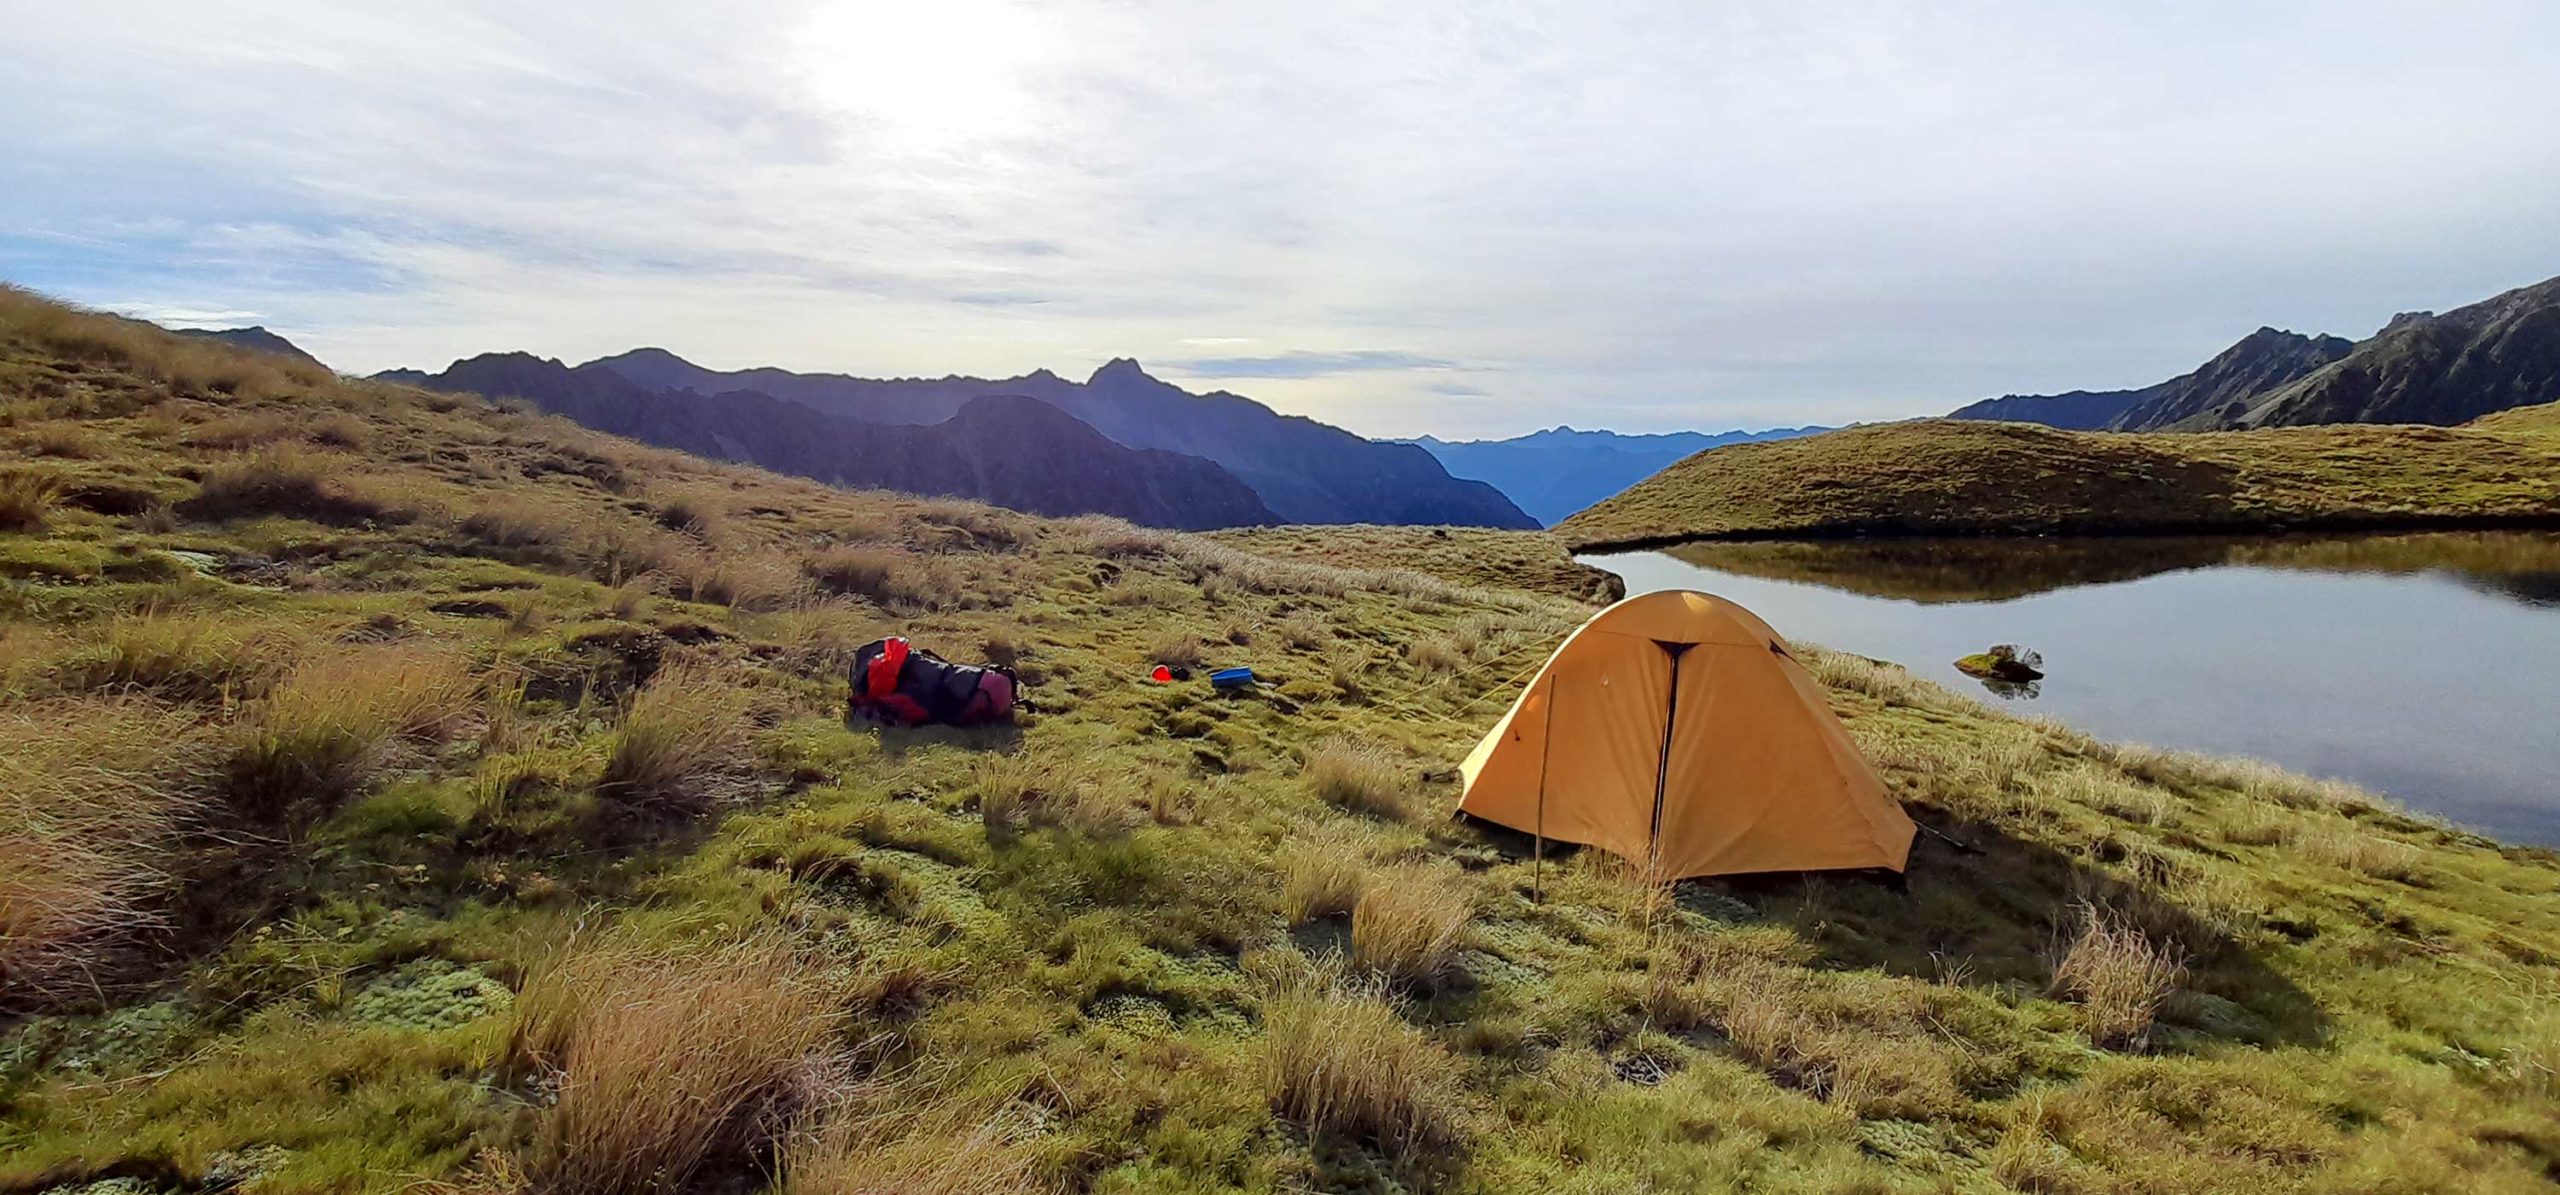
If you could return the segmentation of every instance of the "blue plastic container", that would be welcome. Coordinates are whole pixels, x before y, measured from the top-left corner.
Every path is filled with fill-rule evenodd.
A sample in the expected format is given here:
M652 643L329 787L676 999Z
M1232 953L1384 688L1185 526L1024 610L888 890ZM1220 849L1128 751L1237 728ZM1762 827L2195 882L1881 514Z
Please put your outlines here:
M1210 679L1214 687L1224 689L1237 688L1253 684L1256 680L1254 672L1248 667L1239 667L1218 670L1211 673Z

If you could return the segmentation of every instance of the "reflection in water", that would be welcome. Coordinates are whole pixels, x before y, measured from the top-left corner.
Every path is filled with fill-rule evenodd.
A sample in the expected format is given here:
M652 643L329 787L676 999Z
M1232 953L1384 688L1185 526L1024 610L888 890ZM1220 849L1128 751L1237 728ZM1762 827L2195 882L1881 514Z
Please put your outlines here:
M2033 700L2041 695L2042 680L2015 681L1985 676L1974 678L1983 688L1996 697L2010 701Z
M2365 536L2069 538L1706 543L1585 559L1624 576L1630 594L1671 587L1707 589L1744 603L1790 636L1895 662L1962 691L1977 683L1952 664L1992 643L2031 643L2049 660L2046 680L1992 692L2107 738L2267 758L2300 771L2345 778L2511 839L2560 844L2560 744L2552 711L2560 690L2560 533L2484 532Z
M1996 601L2068 588L2136 580L2168 572L2232 565L2342 573L2444 574L2476 589L2535 605L2560 606L2560 534L2518 532L2440 532L2373 536L2273 536L2053 537L1706 542L1671 547L1664 554L1711 571L1814 584L1855 593L1927 603Z

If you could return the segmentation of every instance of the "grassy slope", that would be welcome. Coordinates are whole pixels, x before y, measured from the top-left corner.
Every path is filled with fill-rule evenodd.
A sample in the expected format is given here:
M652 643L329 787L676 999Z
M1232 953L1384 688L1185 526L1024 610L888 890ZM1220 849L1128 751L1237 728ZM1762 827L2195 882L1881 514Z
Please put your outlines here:
M1520 844L1448 822L1448 769L1499 711L1504 687L1587 609L1523 591L1271 561L1206 540L826 488L662 453L476 403L319 379L0 296L2 498L3 732L72 747L11 754L0 834L98 799L186 805L168 884L118 890L174 928L72 941L88 969L39 1000L16 972L0 1040L0 1191L117 1172L172 1189L251 1172L259 1190L635 1190L692 1164L698 1186L757 1189L779 1150L795 1190L1804 1190L2540 1190L2560 1166L2560 868L2547 852L2505 849L2276 772L2117 747L1992 712L1881 665L1808 651L1853 730L1931 835L1920 842L1906 892L1859 878L1684 886L1666 903L1599 859L1549 860L1538 904ZM1021 734L849 731L837 721L844 651L891 627L950 652L1017 651L1042 707ZM2186 977L2139 1048L2054 983L2054 951L2086 903L2187 955ZM1337 913L1292 928L1289 909L1361 906L1363 958L1410 971L1455 909L1454 970L1389 1002L1310 963L1354 935ZM1275 676L1252 698L1137 683L1144 666L1193 642ZM1353 563L1430 562L1438 541L1374 529L1339 541ZM309 486L246 486L290 471L257 440L352 457ZM808 589L805 562L848 595Z
M1848 429L1799 440L1732 446L1693 456L1559 525L1555 532L1579 547L1716 537L1813 537L1854 534L1996 534L2103 533L2560 521L2560 422L2544 409L2493 416L2460 428L2348 425L2221 433L2139 435L2069 432L2034 425L1931 420Z
M1358 526L1288 526L1211 532L1211 538L1264 556L1356 568L1408 568L1464 585L1519 589L1605 603L1623 595L1623 582L1610 572L1575 563L1559 539L1541 531L1507 531L1478 528L1417 528Z

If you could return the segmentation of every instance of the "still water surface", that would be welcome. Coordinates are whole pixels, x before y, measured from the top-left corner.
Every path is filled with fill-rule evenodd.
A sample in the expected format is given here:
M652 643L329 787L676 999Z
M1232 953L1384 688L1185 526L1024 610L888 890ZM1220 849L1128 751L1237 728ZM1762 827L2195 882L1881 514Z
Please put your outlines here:
M1899 663L1928 678L2023 713L2049 714L2102 738L2264 758L2310 774L2344 778L2511 841L2560 845L2560 534L2501 532L2342 538L2280 537L1705 544L1583 558L1625 578L1630 594L1668 588L1702 589L1741 602L1789 637ZM2005 642L2041 651L2048 676L2030 691L1995 693L1951 667L1956 658Z

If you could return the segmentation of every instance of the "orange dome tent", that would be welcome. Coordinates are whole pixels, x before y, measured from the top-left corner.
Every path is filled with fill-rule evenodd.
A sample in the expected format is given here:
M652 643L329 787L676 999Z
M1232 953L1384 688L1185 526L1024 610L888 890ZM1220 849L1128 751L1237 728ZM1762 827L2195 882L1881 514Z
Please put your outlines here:
M1729 601L1700 592L1662 591L1625 599L1593 617L1564 641L1511 708L1463 762L1462 812L1539 836L1598 847L1645 866L1659 879L1760 872L1873 868L1903 869L1916 830L1831 712L1821 689L1763 620Z

